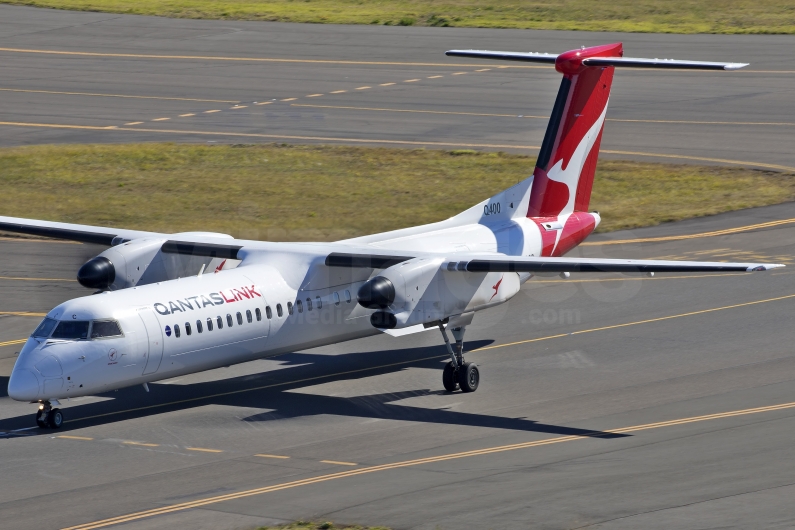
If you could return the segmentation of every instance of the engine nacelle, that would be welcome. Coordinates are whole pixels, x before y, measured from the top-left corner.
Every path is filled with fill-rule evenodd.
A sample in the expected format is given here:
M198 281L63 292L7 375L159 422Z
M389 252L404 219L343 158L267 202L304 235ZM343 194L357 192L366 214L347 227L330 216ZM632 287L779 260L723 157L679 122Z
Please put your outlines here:
M203 268L210 273L223 262L223 258L215 258L162 252L162 248L167 239L157 238L144 238L121 243L104 251L81 266L77 275L78 282L85 287L102 290L116 290L196 275ZM237 260L229 260L224 268L231 268L237 264Z
M414 258L388 268L362 285L357 294L358 303L367 309L376 309L370 320L373 326L380 329L393 329L434 322L501 303L518 293L521 283L517 273L472 273L442 266L446 260L442 258Z

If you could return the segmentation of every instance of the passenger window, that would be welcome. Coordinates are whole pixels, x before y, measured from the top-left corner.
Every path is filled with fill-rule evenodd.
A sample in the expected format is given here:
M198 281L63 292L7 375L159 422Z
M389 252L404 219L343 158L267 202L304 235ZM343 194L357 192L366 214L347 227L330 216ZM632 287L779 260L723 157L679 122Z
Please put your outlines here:
M321 309L322 307L322 301L320 297L318 296L316 296L316 304L318 309Z
M334 292L333 293L333 300L335 305L338 306L340 305L340 299L339 295L336 291Z
M85 339L88 337L89 323L88 321L60 321L52 334L53 339L76 340Z
M236 313L236 314L238 325L242 325L243 321L242 314L239 312Z
M344 292L346 303L350 303L351 301L351 294L349 290L345 290Z
M273 318L272 317L272 311L270 307L271 306L266 306L266 317L269 319Z
M232 327L233 325L233 319L231 314L227 314L227 319L226 317L228 327Z
M307 298L306 301L307 307L307 311L312 311L312 303L311 298Z
M196 328L198 333L201 334L203 331L203 326L201 320L197 320L196 323Z
M292 315L293 313L293 306L291 302L287 302L287 310L289 315Z
M283 313L281 304L277 304L276 306L277 314L278 317L282 317Z
M207 320L207 327L208 331L212 331L213 329L213 321L211 317L208 317Z
M121 336L122 334L119 325L116 321L94 321L91 330L91 339L99 338Z
M223 329L223 320L221 316L218 316L217 319L217 326L219 330L222 329Z
M190 336L191 334L191 328L190 323L186 322L185 325L185 331L187 336Z
M246 310L246 315L247 321L248 323L252 323L253 319L252 314L250 310Z
M179 338L180 336L180 330L179 325L174 325L174 334L176 338Z
M255 308L255 314L257 322L262 320L262 316L261 311L259 308Z
M296 306L299 314L303 312L303 305L301 300L297 300L296 302Z

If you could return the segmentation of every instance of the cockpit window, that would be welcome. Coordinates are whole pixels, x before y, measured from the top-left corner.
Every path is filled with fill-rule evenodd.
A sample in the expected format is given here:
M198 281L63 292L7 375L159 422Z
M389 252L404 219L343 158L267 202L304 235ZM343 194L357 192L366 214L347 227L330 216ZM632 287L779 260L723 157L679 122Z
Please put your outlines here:
M94 321L91 332L91 339L110 337L121 336L122 332L117 321Z
M55 327L58 321L49 318L45 318L32 334L33 337L42 338L47 338Z
M73 340L86 339L88 335L89 325L89 321L78 321L70 320L58 322L57 326L52 334L51 338L56 339Z

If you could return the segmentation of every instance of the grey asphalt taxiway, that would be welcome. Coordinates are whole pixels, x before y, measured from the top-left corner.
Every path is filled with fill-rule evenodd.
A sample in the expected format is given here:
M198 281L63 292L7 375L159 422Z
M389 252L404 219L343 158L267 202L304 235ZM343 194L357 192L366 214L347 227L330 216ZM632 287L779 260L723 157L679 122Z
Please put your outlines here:
M475 394L443 393L440 374L446 355L435 331L399 338L379 336L155 383L64 403L67 424L57 433L33 428L34 405L11 401L4 393L17 351L44 313L63 300L89 294L73 280L78 267L102 248L71 243L8 238L0 240L0 515L2 528L242 528L297 519L317 519L406 528L792 528L795 411L795 328L790 324L795 293L792 267L765 273L660 275L653 278L610 275L532 279L509 304L479 314L467 334L468 359L481 366L482 385ZM611 121L603 145L609 151L670 155L684 162L738 162L770 169L792 168L792 36L668 36L407 28L313 26L173 20L0 6L0 145L168 140L233 142L296 141L507 149L539 144L558 81L552 70L509 68L444 58L439 52L452 47L553 51L623 39L630 55L752 61L752 72L727 74L620 72L610 113ZM795 264L795 204L785 204L596 237L579 251L587 256L758 261Z
M795 427L794 272L786 268L764 273L663 275L652 278L611 275L532 279L508 305L479 314L467 334L468 359L481 365L482 385L475 394L444 393L440 382L445 353L435 330L401 338L379 336L150 384L150 394L137 387L62 404L68 421L62 431L42 431L32 426L35 406L0 397L0 518L8 528L250 528L260 524L310 518L425 529L480 528L788 528L795 524L792 432ZM795 205L785 204L595 238L603 243L581 247L585 255L757 261L792 264L795 251ZM3 394L19 343L41 319L38 315L62 300L88 293L72 280L76 268L99 248L59 242L1 240L0 384ZM659 238L663 241L635 243L626 240Z
M793 172L793 130L795 126L795 36L667 35L367 26L300 25L228 21L183 20L0 6L0 145L101 142L166 141L247 143L270 142L311 142L414 147L469 148L534 152L540 144L561 77L551 67L445 57L447 49L491 49L558 53L585 45L624 41L627 56L751 62L750 67L737 72L714 72L626 70L617 71L602 148L606 156L702 163L728 162Z

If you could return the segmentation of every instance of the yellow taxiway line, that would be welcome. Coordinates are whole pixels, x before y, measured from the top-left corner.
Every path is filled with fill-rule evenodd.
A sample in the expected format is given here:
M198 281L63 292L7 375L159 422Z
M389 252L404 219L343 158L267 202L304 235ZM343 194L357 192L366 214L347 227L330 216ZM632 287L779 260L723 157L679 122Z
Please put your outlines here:
M2 342L0 342L0 347L4 346L8 346L12 345L21 344L25 343L27 340L27 338L23 339L20 339Z
M291 106L299 107L370 111L385 112L395 112L429 114L441 114L471 116L515 118L538 119L549 119L549 115L527 115L514 113L510 114L442 111L415 109L380 108L368 107L302 104L292 104ZM735 126L739 125L750 126L784 126L795 127L795 122L753 122L731 121L709 121L675 120L635 119L625 119L607 118L605 121L635 123L702 125L728 125ZM387 83L379 86L389 85L395 83Z
M795 408L795 401L775 405L736 410L631 426L610 430L610 432L563 436L461 452L383 464L323 475L257 488L165 506L65 528L62 530L91 530L156 516L253 496L361 475L458 459L480 456L582 440L613 434L623 434L741 416L785 410ZM351 463L329 462L347 465Z
M28 49L0 47L0 52L59 55L72 56L125 58L142 59L175 60L229 61L236 62L262 62L303 64L358 65L380 65L395 66L452 67L456 68L494 66L487 64L434 63L412 62L366 61L340 60L298 59L258 57L201 56L191 55L168 55L146 54L118 53L85 52L58 50ZM510 65L502 68L539 69L553 69L553 66L531 65Z
M795 223L795 217L789 219L779 220L715 231L683 235L642 238L619 240L611 240L595 242L585 242L580 244L580 246L596 246L641 243L651 243L691 239L720 236L774 227Z
M67 420L63 423L70 423L165 407L216 398L304 383L393 367L413 363L443 358L447 356L440 354L428 357L333 373L293 380L195 397L105 413ZM795 294L778 297L736 304L646 320L629 322L603 327L577 331L570 333L559 334L516 342L494 345L471 350L470 353L514 346L528 343L561 338L569 336L656 322L719 311L795 298ZM26 339L14 342L24 342Z

